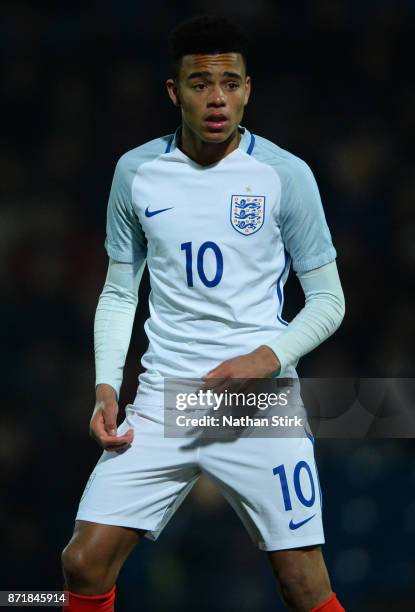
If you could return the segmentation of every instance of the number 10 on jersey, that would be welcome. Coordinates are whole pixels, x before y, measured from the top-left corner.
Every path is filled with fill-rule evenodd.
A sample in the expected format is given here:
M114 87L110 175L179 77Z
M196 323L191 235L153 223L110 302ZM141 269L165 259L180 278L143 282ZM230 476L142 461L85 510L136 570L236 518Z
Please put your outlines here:
M199 248L195 254L196 256L196 267L199 278L205 286L211 288L217 286L221 281L223 273L223 255L218 245L214 242L210 241L205 241ZM187 283L189 287L193 287L194 249L192 242L186 242L181 244L181 250L185 251L186 263L185 261ZM204 266L204 257L208 250L212 251L216 259L216 273L212 279L208 279L205 273Z

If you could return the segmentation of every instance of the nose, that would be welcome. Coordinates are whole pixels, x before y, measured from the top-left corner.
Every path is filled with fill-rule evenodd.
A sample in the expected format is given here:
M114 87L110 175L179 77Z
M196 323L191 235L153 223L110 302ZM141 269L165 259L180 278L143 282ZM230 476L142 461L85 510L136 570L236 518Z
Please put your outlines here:
M214 87L215 88L211 91L208 102L208 107L221 107L226 105L226 97L220 85L218 85Z

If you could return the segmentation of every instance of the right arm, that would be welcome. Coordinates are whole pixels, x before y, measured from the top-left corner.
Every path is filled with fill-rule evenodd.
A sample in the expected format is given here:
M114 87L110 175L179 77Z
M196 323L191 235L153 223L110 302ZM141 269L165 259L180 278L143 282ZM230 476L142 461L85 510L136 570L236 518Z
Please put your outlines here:
M138 291L145 265L145 259L131 264L118 262L110 259L107 275L103 290L100 296L95 316L94 331L95 362L96 374L96 402L90 425L90 434L100 445L108 450L120 449L132 442L133 430L129 430L125 435L116 437L117 428L118 400L123 374L123 370L131 336L135 313L138 300Z
M118 409L118 397L138 299L138 289L145 264L147 247L145 236L134 210L132 199L132 183L136 170L127 157L123 155L116 167L110 193L107 214L107 234L105 244L110 261L106 281L99 300L95 318L94 333L96 373L96 402L90 425L90 434L100 445L108 450L120 449L132 441L133 430L129 430L124 436L116 437L116 429Z

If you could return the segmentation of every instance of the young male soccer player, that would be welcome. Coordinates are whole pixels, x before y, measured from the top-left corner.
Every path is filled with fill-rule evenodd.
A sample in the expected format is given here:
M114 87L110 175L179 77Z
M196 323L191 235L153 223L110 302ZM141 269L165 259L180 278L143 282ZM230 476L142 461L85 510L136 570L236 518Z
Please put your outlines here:
M313 174L303 161L260 136L255 136L240 124L252 85L246 71L246 41L241 31L226 20L207 17L194 19L176 28L171 37L174 74L167 82L168 95L181 112L181 125L173 135L153 140L123 155L117 165L109 199L106 247L110 259L107 277L98 305L95 322L96 401L89 432L105 450L90 477L79 505L73 537L63 552L63 570L70 599L68 610L111 611L114 605L116 579L125 559L144 535L155 540L201 473L207 473L220 487L241 518L259 549L266 551L288 608L299 612L344 610L331 589L320 546L324 541L319 490L311 438L257 438L243 437L182 450L183 439L163 437L163 378L168 377L235 379L295 376L297 360L325 340L339 326L344 314L344 301L335 263L336 257ZM151 278L150 317L144 326L150 343L142 361L145 368L134 403L127 407L127 417L117 430L118 396L137 303L137 291L146 260ZM305 306L289 325L281 318L282 292L291 262L305 293Z

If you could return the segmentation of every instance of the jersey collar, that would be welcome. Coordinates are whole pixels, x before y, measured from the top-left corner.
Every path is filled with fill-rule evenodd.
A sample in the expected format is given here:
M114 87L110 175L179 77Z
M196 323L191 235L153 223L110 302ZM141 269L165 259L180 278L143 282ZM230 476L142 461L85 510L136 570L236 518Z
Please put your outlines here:
M241 134L241 138L238 147L249 155L251 155L255 145L255 139L254 135L250 133L248 129L243 126L239 125L238 128ZM169 138L166 146L165 153L169 153L174 151L177 147L181 126L178 126L174 133Z

